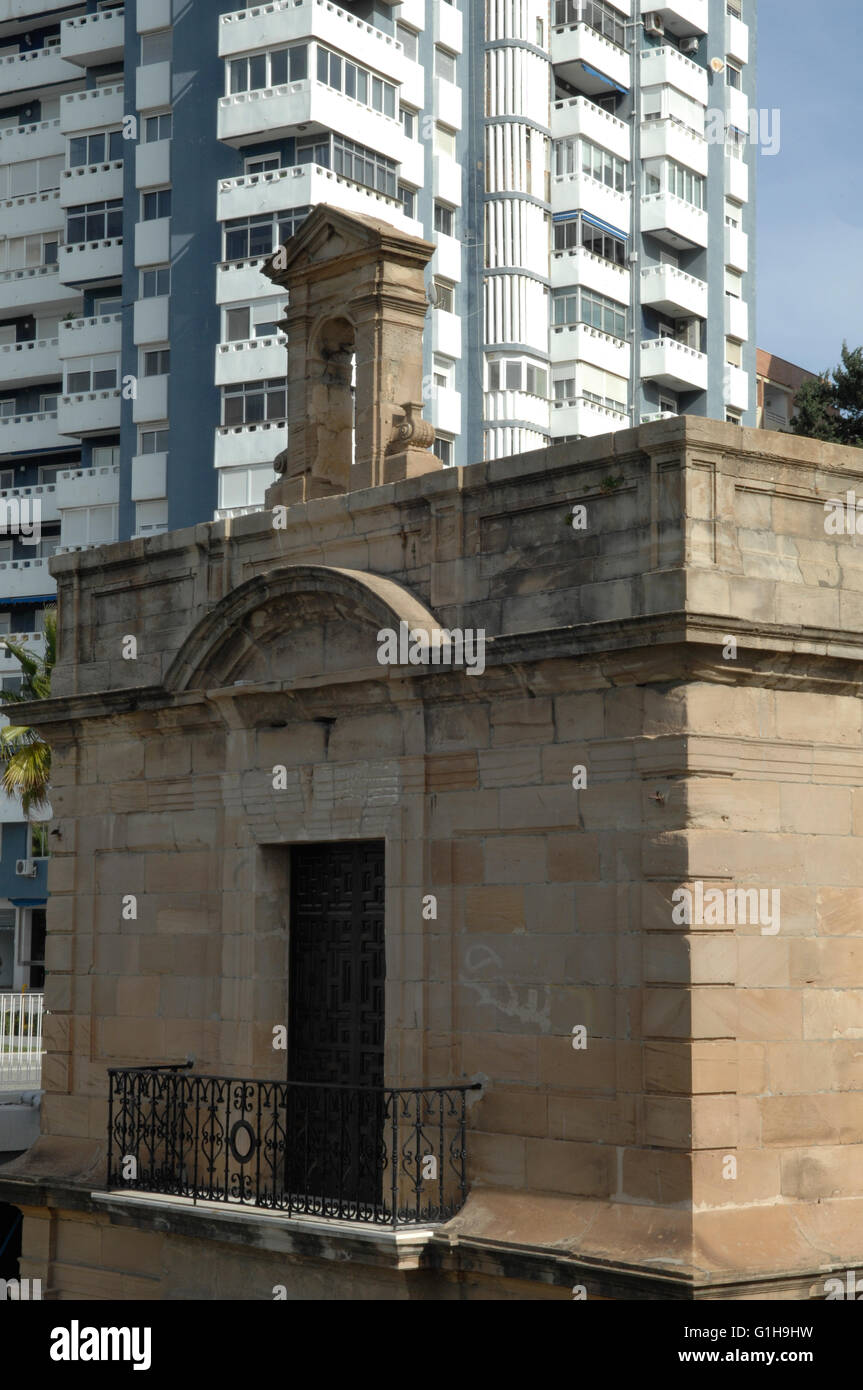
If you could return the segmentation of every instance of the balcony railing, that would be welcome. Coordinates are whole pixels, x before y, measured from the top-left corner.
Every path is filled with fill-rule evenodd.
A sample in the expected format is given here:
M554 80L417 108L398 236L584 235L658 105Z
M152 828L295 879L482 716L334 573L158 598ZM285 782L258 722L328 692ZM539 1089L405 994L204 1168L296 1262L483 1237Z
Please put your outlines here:
M37 1088L41 1086L42 1050L43 993L34 991L17 993L8 992L0 993L0 1091Z
M183 1067L109 1069L108 1190L129 1190L346 1221L396 1227L446 1221L462 1207L467 1193L465 1133L466 1093L479 1086L461 1085L433 1088L390 1088L248 1080L188 1074Z

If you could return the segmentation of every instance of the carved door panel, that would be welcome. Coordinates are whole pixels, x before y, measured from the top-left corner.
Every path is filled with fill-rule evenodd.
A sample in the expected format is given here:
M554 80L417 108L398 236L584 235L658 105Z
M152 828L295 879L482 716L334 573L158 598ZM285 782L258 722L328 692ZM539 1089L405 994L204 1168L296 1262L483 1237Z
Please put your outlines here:
M385 954L384 935L384 842L350 842L295 847L292 853L291 888L288 1081L308 1084L290 1089L289 1181L294 1192L346 1204L381 1200L383 1099L379 1089L383 1084Z

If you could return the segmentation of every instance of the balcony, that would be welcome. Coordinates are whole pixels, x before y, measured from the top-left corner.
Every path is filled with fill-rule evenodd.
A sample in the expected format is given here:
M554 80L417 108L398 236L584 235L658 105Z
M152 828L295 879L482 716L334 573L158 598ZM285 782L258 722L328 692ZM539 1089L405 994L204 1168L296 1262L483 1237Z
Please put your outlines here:
M135 423L143 423L168 419L168 383L169 379L167 375L157 375L152 377L138 378L137 385L137 393L132 406L132 418Z
M631 159L631 142L629 126L585 97L574 97L555 102L552 108L552 138L558 139L574 136L582 136L607 149L618 157L627 161Z
M750 118L748 97L743 91L732 87L726 87L726 109L728 123L740 130L748 131Z
M437 352L444 356L457 360L461 359L462 343L462 324L459 316L441 309L435 309L432 315L432 333L433 351Z
M463 170L461 165L449 155L436 153L433 158L433 192L436 197L456 207L461 207L463 200L462 188L463 180Z
M729 197L742 204L747 202L749 198L749 167L745 160L736 157L726 156L725 163L725 192Z
M171 139L166 139L138 145L135 151L135 185L137 189L148 189L169 184L171 180L170 166L171 160Z
M58 448L67 444L67 440L61 439L57 424L58 418L56 410L8 417L0 417L0 455L12 453L36 453Z
M215 359L215 386L231 385L238 382L279 378L287 376L287 337L280 334L275 336L217 344Z
M295 135L299 126L304 126L308 135L333 130L373 149L384 151L399 164L409 159L413 143L406 138L399 121L373 110L313 79L307 79L280 86L222 97L218 104L218 139L236 148Z
M320 40L398 85L407 79L407 70L403 47L393 36L327 0L274 0L270 4L224 14L219 17L219 57L226 58L307 39Z
M119 432L121 422L121 394L119 389L61 395L58 406L58 429L60 434L76 438L85 436Z
M135 455L132 460L131 481L131 501L160 500L166 496L167 486L167 453L162 452L145 455Z
M43 993L35 991L0 992L0 1092L39 1090L41 1086L43 1047L42 1037ZM38 1136L38 1110L34 1110L35 1130L31 1142ZM15 640L25 635L14 634Z
M6 507L13 506L17 502L19 510L19 515L23 515L24 520L38 518L39 524L59 521L59 512L55 484L37 484L7 489L0 491L0 503Z
M114 1192L149 1192L192 1201L222 1202L227 1208L256 1208L288 1216L312 1216L369 1225L425 1226L450 1220L466 1201L466 1093L479 1085L402 1089L248 1080L192 1075L185 1064L171 1068L109 1069L107 1189ZM433 1159L433 1176L428 1173L428 1159ZM135 1177L124 1177L129 1165Z
M708 388L708 360L707 355L671 338L666 337L641 342L640 372L643 379L654 381L676 391L702 391Z
M75 318L60 324L60 343L59 356L63 361L77 357L88 357L93 355L121 351L121 339L122 314L116 314L84 318Z
M434 42L458 54L463 51L463 17L461 11L452 4L434 4L433 9L433 24ZM403 8L400 12L400 18L406 18Z
M97 505L116 504L119 499L119 465L106 466L85 469L71 469L62 471L58 475L56 484L58 505L60 511L70 508Z
M725 301L725 335L745 342L749 337L749 325L748 304L743 300L726 294Z
M122 198L124 181L124 162L120 160L93 165L83 166L64 170L61 175L60 202L63 208L87 203Z
M668 84L700 104L708 106L708 78L706 70L670 46L641 50L641 79L643 87Z
M676 267L667 265L658 265L641 269L641 303L650 306L671 317L695 317L706 319L708 311L708 288L707 283L682 271Z
M668 192L647 195L642 198L642 232L651 234L675 249L705 248L708 243L708 213Z
M660 14L665 28L677 38L707 34L708 30L708 0L671 0L665 4L641 4L642 15L648 11Z
M630 427L631 416L580 397L569 400L551 402L550 430L552 437L570 436L593 437Z
M589 175L578 173L553 176L551 183L551 203L554 214L582 208L628 235L631 225L631 194L619 192Z
M285 448L287 435L287 421L261 422L253 425L219 427L216 432L214 462L216 467L233 466L246 466L273 462L279 453Z
M584 22L570 25L553 26L551 32L551 56L555 71L564 79L573 83L588 95L606 94L615 86L627 91L631 88L630 54Z
M288 208L314 206L321 202L331 204L347 212L358 213L384 220L406 231L418 231L419 223L405 216L402 203L396 199L357 183L321 166L305 164L219 181L216 218L224 220L281 211Z
M549 340L550 359L555 364L574 361L586 362L624 378L629 379L631 367L631 343L627 340L619 339L584 323L566 325L551 325Z
M70 285L82 285L103 280L119 280L122 274L122 237L60 246L58 250L61 281Z
M170 337L169 324L170 299L166 296L158 296L137 301L134 306L133 323L133 341L135 345L165 342Z
M426 405L424 413L438 431L455 436L460 435L462 428L462 400L461 393L450 388L436 387L430 400Z
M744 64L749 63L749 29L746 23L734 16L728 15L726 19L726 51L729 56Z
M52 46L27 52L0 56L0 87L5 97L59 83L67 83L80 80L81 72L77 67L63 60L58 46Z
M672 159L702 176L707 176L709 151L706 139L680 122L670 118L645 121L641 130L641 158L646 159L665 157Z
M63 21L61 25L61 53L64 60L83 67L113 64L122 61L124 54L124 9L114 9L80 16Z
M273 289L272 283L263 273L263 269L270 257L262 257L221 263L216 268L216 302L220 305L237 303L272 295Z
M136 223L134 235L134 263L136 267L157 265L170 262L170 246L171 222L169 217L163 217Z
M61 100L60 127L64 134L72 134L82 131L96 130L121 123L123 118L124 88L122 83L112 86L98 87L65 95Z
M58 338L50 338L0 346L0 382L21 387L54 380L59 376L58 357Z
M742 272L748 271L748 235L738 228L725 226L725 259L726 265Z
M742 411L748 411L750 404L750 380L748 372L744 369L726 363L725 369L724 388L725 404L730 408Z
M440 233L436 233L436 248L431 265L432 273L458 284L462 279L462 243L456 238ZM417 233L422 237L422 232Z
M56 582L49 572L47 557L6 561L0 561L0 591L6 599L37 597L56 594Z
M62 223L59 190L50 190L45 192L29 194L6 200L0 201L0 222L4 236L11 238L26 235L32 235L42 232L56 232Z
M61 313L73 308L80 303L80 293L60 282L57 264L13 269L0 272L0 316L7 317L17 316L24 312L47 314L52 312Z
M550 261L551 283L553 288L563 288L576 284L584 285L621 303L629 304L631 296L631 276L629 270L604 259L583 247L566 250L552 251Z
M0 129L0 164L12 163L30 159L60 155L64 153L64 143L60 128L60 120L56 119L25 125L14 124Z

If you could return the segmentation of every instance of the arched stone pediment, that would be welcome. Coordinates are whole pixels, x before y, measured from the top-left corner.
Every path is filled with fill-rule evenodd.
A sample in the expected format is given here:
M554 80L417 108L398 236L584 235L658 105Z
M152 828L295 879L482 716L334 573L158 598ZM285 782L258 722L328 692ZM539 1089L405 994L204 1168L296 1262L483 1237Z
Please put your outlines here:
M377 665L378 632L388 628L397 631L402 621L412 629L432 634L440 627L432 613L404 587L383 576L328 566L299 565L281 567L256 575L229 593L191 632L166 673L166 688L173 691L222 688L240 681L267 682L368 671Z

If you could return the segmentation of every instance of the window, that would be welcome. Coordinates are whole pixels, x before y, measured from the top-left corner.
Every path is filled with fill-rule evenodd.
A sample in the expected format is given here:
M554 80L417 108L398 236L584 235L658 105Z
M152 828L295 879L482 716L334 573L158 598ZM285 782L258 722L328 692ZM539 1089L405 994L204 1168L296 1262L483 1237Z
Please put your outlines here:
M571 250L581 245L597 256L620 266L626 266L627 243L624 238L605 231L594 225L583 214L554 224L554 250L559 251Z
M169 432L168 426L139 431L138 455L149 455L166 452L168 448Z
M170 62L172 54L172 30L164 29L141 36L141 65L145 66L161 62Z
M488 390L497 391L502 389L523 391L546 399L548 395L548 374L546 369L535 364L518 360L499 359L490 361L488 371Z
M396 28L396 38L402 45L404 50L405 56L413 61L417 61L418 57L418 36L417 32L398 22Z
M455 300L454 285L450 282L436 277L433 282L435 294L435 308L444 312L453 313Z
M726 7L726 12L729 17L741 19L742 15L742 0L727 0Z
M13 395L0 400L0 418L13 418L16 413L16 399Z
M318 43L317 48L317 75L318 81L340 92L362 104L393 118L396 114L396 86L376 76L370 71L351 62Z
M68 167L73 168L123 160L124 144L122 133L119 129L113 131L71 138L68 147Z
M742 346L740 342L730 338L726 338L726 363L731 366L738 367L742 367Z
M439 233L450 237L454 236L454 209L436 200L434 206L434 230Z
M538 18L536 21L536 25L535 42L538 47L544 47L544 24L543 20Z
M29 847L28 858L46 858L50 856L49 824L42 822L29 822Z
M666 171L666 184L668 192L698 208L704 209L706 179L673 160L664 160Z
M92 447L91 464L96 468L120 466L120 449L119 445Z
M398 198L402 203L405 216L412 218L416 218L416 190L404 184L399 184L398 189Z
M87 358L79 358L66 365L65 394L81 394L115 389L118 383L119 371L119 356L115 354L102 354Z
M64 165L63 156L53 156L40 159L33 159L0 166L0 198L4 199L30 195L59 188L61 175Z
M456 136L455 131L437 122L435 126L434 145L436 153L446 155L451 158L455 158L456 152Z
M569 325L581 322L588 324L614 337L623 338L627 335L627 310L624 305L585 287L574 288L555 292L553 296L553 324L558 325Z
M732 425L742 426L742 415L738 412L726 410L725 417L725 422Z
M725 292L727 296L740 299L742 296L742 286L743 276L741 272L730 268L726 268L725 273Z
M63 510L61 542L64 546L75 545L99 544L113 541L117 535L117 504L106 504L87 507L69 508Z
M677 415L679 411L678 403L675 397L660 395L659 400L659 412L662 413Z
M395 161L335 133L332 138L332 166L335 172L366 186L393 197L396 193L396 165Z
M249 306L225 310L225 322L224 341L230 342L235 341L245 341L251 338L251 310Z
M433 381L435 389L452 389L454 366L454 362L450 359L435 355L433 363Z
M112 200L67 208L65 241L67 245L122 237L122 200Z
M726 132L726 151L730 156L741 160L745 159L746 135L736 127L728 125Z
M579 0L555 0L554 11L554 21L557 26L577 24L580 20L621 47L625 47L626 16L603 0L581 0L581 14L579 14Z
M308 45L304 43L229 61L226 66L228 95L280 86L308 79Z
M619 192L625 192L627 163L593 142L582 137L569 137L554 142L555 172L557 176L570 176L580 172L592 177Z
M7 490L13 488L15 484L15 473L14 469L9 469L0 471L0 490ZM40 469L40 483L44 481L53 481L53 479L47 480L42 479Z
M275 475L272 465L264 465L248 468L219 468L219 508L223 510L248 507L263 506L266 489L272 484Z
M169 217L171 213L171 190L166 188L143 193L141 207L143 221L150 221Z
M436 45L434 53L434 72L436 76L451 83L456 83L456 56L451 52Z
M244 166L244 172L246 176L255 175L280 168L280 157L276 154L252 158L246 158Z
M172 114L168 112L147 117L144 122L144 143L150 143L170 139L172 135Z
M225 261L231 261L261 258L270 255L274 249L288 240L300 227L310 212L309 206L272 214L267 214L230 220L225 223Z
M57 411L58 401L58 393L47 393L40 395L40 400L39 413L53 413Z
M418 119L417 112L403 105L400 110L400 117L405 135L410 139L416 139L418 134Z
M741 206L726 198L725 203L725 225L733 229L740 229Z
M742 86L742 69L736 64L729 60L726 66L726 81L728 86L740 90Z
M170 349L156 349L143 352L143 374L144 378L168 374L170 370Z
M120 287L116 287L106 294L94 295L92 303L92 316L95 317L119 314L122 310L122 293Z
M171 271L168 265L140 270L140 297L144 299L170 295Z
M440 460L444 467L452 466L453 461L453 440L444 436L436 435L433 446L433 452Z
M285 419L287 414L287 395L286 382L282 379L242 383L223 388L223 426L246 425L268 421Z

